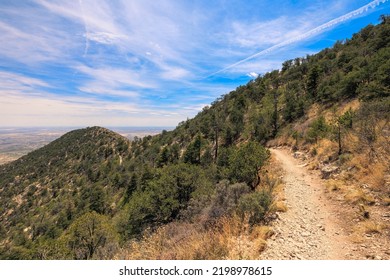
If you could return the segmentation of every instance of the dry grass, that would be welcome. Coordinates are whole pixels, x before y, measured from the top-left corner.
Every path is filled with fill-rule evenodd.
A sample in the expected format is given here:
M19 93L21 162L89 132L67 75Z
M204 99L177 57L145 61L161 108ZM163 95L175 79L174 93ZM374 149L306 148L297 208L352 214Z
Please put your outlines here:
M139 241L134 241L129 244L128 248L119 253L116 258L121 259L174 260L192 260L201 259L205 260L222 259L258 259L260 254L264 249L266 244L265 239L272 235L271 228L259 226L251 229L246 221L243 221L237 216L229 218L222 218L213 228L207 229L201 228L193 224L175 222L160 228L154 233L144 237Z
M355 243L362 243L366 242L366 240L365 236L368 235L381 235L383 232L387 227L383 224L375 222L371 220L367 220L360 222L354 226L353 231L353 232L350 237L350 240Z
M315 104L311 105L309 109L307 114L308 118L310 121L318 116L320 111L320 108L319 104Z
M384 192L389 191L386 180L386 176L389 176L390 169L388 164L390 155L388 149L386 148L389 144L389 138L379 133L378 138L371 148L360 142L356 135L350 137L353 141L349 141L350 149L353 155L353 157L347 165L354 168L353 177L357 182L358 181L368 185L372 190Z
M347 214L343 218L352 231L350 240L357 243L367 242L366 235L384 235L389 226L382 224L380 218L383 213L387 213L390 205L390 167L388 163L390 159L390 144L388 119L379 120L375 123L376 129L376 140L370 143L362 136L361 119L355 119L352 129L348 130L343 136L342 142L343 154L338 157L338 143L328 135L326 139L319 140L316 144L300 141L298 149L305 152L310 156L306 167L311 170L318 170L322 164L329 162L339 167L339 173L335 177L324 182L327 192L331 199L337 200L343 205L353 211ZM329 124L336 114L340 116L350 109L356 112L362 104L356 99L338 105L334 108L325 108L315 104L310 107L306 116L283 131L279 141L293 147L295 142L291 137L291 131L295 131L305 136L312 121L320 115L324 116ZM271 207L272 211L283 211L284 206L283 199L276 199ZM275 191L276 197L282 196L283 190ZM363 221L354 224L356 218Z
M357 227L357 232L364 234L381 234L385 227L383 224L380 224L370 220L371 221L364 221L358 224Z
M339 113L343 114L344 113L350 109L352 109L354 111L358 109L359 109L360 105L361 105L361 101L359 99L355 99L353 100L343 104L342 105L340 109Z
M360 173L361 170L364 170L368 168L369 164L367 159L367 155L363 154L357 154L357 152L351 160L349 164L349 165L357 170L357 173Z
M288 209L287 204L286 206L285 202L281 201L276 201L275 203L274 201L270 207L270 212L286 212Z
M266 240L274 234L274 233L271 227L267 226L257 226L253 228L251 232L251 238L254 239L259 239Z
M284 174L282 168L278 162L274 157L271 157L270 161L263 171L262 178L265 178L259 186L259 189L263 188L267 188L272 190L273 201L270 207L270 213L279 212L287 212L287 207L285 201L284 184L282 179Z
M369 183L370 186L375 190L384 190L386 185L386 182L385 177L388 173L387 174L388 168L384 163L380 162L376 162L378 163L372 164L370 165L368 169L368 173L363 180Z
M386 206L390 206L390 197L382 197L382 199L381 199L383 204Z
M326 185L326 189L330 192L341 191L339 190L344 190L345 188L344 184L341 181L337 180L331 179L327 181L325 185Z
M261 252L265 249L266 243L265 239L270 235L270 230L268 227L264 227L258 226L250 230L248 223L241 221L237 216L232 218L222 220L222 231L220 231L221 240L226 246L228 252L224 259L258 259Z
M366 152L359 154L356 153L354 157L350 162L349 165L357 170L354 175L354 178L359 181L367 183L375 189L381 190L386 184L385 176L388 175L388 164L383 161L371 162L370 158Z
M141 240L131 242L128 247L119 254L118 259L127 259L140 260L144 259L149 260L164 260L175 259L179 260L194 259L218 259L220 255L226 254L223 246L222 246L218 236L212 232L202 232L194 227L196 226L190 224L173 223L160 228L155 232L149 236L145 235Z
M237 216L222 218L209 228L204 228L198 224L179 222L174 222L159 228L153 233L149 234L145 234L141 240L135 240L119 253L117 254L116 259L125 259L168 260L172 259L177 260L191 260L202 259L206 260L221 259L259 259L261 252L265 249L266 241L273 233L270 227L258 225L250 228L247 218L243 220ZM262 189L271 190L274 198L272 209L274 211L286 211L287 209L284 203L284 186L282 182L282 168L277 164L275 159L271 158L269 164L263 168L261 175L263 179L257 188Z
M361 189L358 187L350 187L346 192L345 197L344 195L345 200L353 204L366 204L366 205L375 203L375 199L371 195L367 194Z
M317 160L321 162L327 161L331 160L330 159L334 154L337 150L337 143L334 142L328 139L322 139L320 140L319 140L317 146L316 144L317 157L316 155Z

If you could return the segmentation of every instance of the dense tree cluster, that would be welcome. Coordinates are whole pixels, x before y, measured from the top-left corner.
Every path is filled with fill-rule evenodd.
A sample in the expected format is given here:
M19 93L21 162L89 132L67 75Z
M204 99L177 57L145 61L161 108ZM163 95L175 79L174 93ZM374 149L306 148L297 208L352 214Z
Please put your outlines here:
M279 134L281 130L300 118L304 118L310 106L316 103L328 106L356 97L365 102L361 109L334 116L331 122L320 115L311 122L304 136L306 141L314 143L324 137L329 137L338 142L338 154L343 154L343 136L354 126L359 133L359 140L370 148L376 140L378 121L389 115L390 71L390 24L387 16L383 16L381 24L367 26L350 39L341 41L317 54L284 62L281 69L267 73L221 97L205 108L193 119L181 122L173 131L165 131L153 137L135 138L132 142L108 130L98 127L76 130L12 163L0 167L0 259L73 258L79 259L110 258L120 244L158 226L176 220L194 221L200 215L206 218L205 226L212 224L214 219L234 213L248 217L251 224L261 222L272 200L269 191L254 191L260 180L259 171L269 157L269 153L262 145ZM302 135L296 133L292 136L298 141Z

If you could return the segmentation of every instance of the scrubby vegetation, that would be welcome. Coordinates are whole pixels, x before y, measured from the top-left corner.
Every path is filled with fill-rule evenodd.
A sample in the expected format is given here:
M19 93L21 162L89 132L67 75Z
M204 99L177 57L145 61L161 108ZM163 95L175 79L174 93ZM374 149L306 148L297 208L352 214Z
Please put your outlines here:
M3 166L1 177L2 188L1 193L2 240L1 255L3 259L69 258L74 259L113 258L115 252L128 241L136 239L146 232L152 231L165 224L175 221L191 222L201 216L205 218L204 227L216 223L219 218L233 215L239 207L242 195L254 195L253 189L257 184L259 170L268 158L268 154L262 146L251 141L237 147L233 144L225 148L225 161L217 165L211 154L209 162L205 162L205 145L199 132L186 147L185 143L173 143L174 139L166 140L162 137L171 136L172 132L164 132L158 137L147 137L130 142L126 139L106 129L95 127L70 132L41 149L35 151L11 164ZM268 209L269 200L263 205L247 203L249 208L262 207L264 213ZM231 160L238 156L249 161ZM171 144L164 146L164 140Z
M255 258L265 243L254 240L257 235L265 236L269 233L262 225L269 209L285 209L273 201L275 186L261 170L269 159L269 153L264 145L288 144L297 149L306 149L322 163L339 163L351 172L346 175L362 181L367 175L383 197L383 203L388 203L390 196L389 184L384 179L390 168L382 163L389 162L390 62L390 26L388 17L384 16L377 26L369 25L351 38L337 43L315 55L286 61L280 70L272 71L221 97L200 112L195 118L181 122L174 131L165 131L154 137L135 138L132 142L106 129L95 127L72 131L52 143L0 168L0 259L51 259L160 258L211 258ZM246 238L247 244L256 248L256 254L249 254L244 250L235 250L231 244L242 243L233 238ZM369 156L364 160L350 155L354 153Z

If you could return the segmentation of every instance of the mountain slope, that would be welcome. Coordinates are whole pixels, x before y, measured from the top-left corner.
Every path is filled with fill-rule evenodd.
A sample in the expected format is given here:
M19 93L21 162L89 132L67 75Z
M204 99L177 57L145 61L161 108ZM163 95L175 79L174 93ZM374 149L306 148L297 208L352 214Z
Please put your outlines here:
M201 111L195 118L180 123L175 130L130 141L104 128L95 127L74 131L12 163L0 167L0 259L35 258L56 259L61 258L85 259L113 257L121 246L147 236L162 229L175 232L179 236L195 236L206 232L209 239L216 241L215 232L224 231L224 219L235 217L236 228L255 228L265 222L270 210L278 211L272 204L272 195L278 182L273 176L261 171L269 158L269 153L262 145L287 145L306 151L318 161L312 164L338 169L350 182L369 181L370 191L374 192L379 204L384 206L390 199L390 189L384 178L388 175L389 144L390 80L390 21L384 16L381 24L368 26L348 40L341 41L317 54L284 62L281 70L272 71L223 96ZM233 255L222 241L210 255L196 251L190 256L206 258L227 258ZM367 195L354 196L365 208L372 202ZM371 159L359 163L352 161L355 155ZM243 233L237 229L237 239ZM371 182L375 174L379 179ZM93 236L86 234L93 229Z
M123 194L119 182L116 182L116 168L120 168L122 159L129 154L129 141L125 138L106 129L95 127L73 131L68 133L44 147L34 151L12 163L1 167L0 188L1 219L3 244L13 244L10 249L30 247L41 239L54 239L59 237L64 229L68 227L74 219L80 216L87 211L95 211L102 214L112 211L110 204L118 202ZM24 259L23 252L16 252L14 257L12 250L7 250L12 259L20 253Z

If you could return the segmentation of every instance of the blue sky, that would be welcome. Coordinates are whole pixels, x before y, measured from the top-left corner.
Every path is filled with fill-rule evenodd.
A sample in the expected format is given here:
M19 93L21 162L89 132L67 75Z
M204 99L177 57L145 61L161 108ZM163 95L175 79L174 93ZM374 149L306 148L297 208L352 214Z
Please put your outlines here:
M39 126L175 126L181 121L191 117L218 97L270 70L279 69L283 61L315 53L324 48L332 46L336 40L350 37L369 23L377 24L379 16L390 12L390 1L331 0L323 1L200 0L196 1L144 0L121 1L87 0L72 1L24 0L0 0L0 127Z

